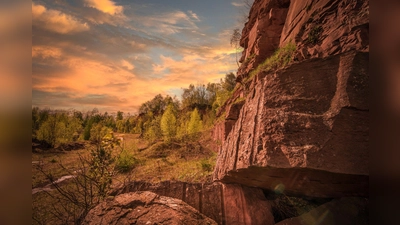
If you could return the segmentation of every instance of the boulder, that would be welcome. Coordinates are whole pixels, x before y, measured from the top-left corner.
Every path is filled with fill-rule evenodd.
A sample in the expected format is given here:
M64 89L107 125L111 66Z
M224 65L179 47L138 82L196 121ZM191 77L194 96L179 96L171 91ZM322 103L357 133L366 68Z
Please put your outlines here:
M146 192L127 193L119 195L112 199L107 200L101 203L91 210L90 210L82 224L87 225L94 224L98 225L121 224L135 224L142 225L164 224L201 225L208 225L217 224L216 222L200 213L192 207L180 200L168 197L158 195L154 193L145 191Z
M119 195L123 193L130 193L140 191L150 191L165 196L180 199L200 212L220 224L228 225L233 224L242 224L251 225L266 224L264 225L274 224L274 219L272 213L271 204L265 197L262 190L258 188L247 187L243 185L237 184L207 183L190 183L175 181L166 181L155 184L145 182L135 181L113 190L111 195Z

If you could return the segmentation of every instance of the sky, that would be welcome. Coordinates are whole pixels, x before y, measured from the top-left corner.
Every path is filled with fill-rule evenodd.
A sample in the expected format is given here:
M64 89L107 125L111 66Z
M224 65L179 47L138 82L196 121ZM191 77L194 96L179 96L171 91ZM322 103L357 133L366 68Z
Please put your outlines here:
M182 89L192 84L205 84L209 82L217 82L229 72L236 72L235 50L230 44L230 36L235 28L242 29L244 24L240 21L243 16L243 0L125 0L34 0L32 4L32 106L55 109L72 109L87 111L96 108L101 112L112 112L119 111L136 113L141 104L159 94L181 97Z

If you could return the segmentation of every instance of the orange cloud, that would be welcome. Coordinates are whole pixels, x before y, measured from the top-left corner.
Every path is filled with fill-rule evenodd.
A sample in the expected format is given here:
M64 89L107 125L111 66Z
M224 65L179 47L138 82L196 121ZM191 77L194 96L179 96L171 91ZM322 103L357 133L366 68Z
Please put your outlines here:
M113 1L109 0L85 0L86 3L88 7L91 7L96 9L104 13L111 14L109 15L121 14L123 10L123 7L121 6L117 6Z
M89 26L85 23L82 23L72 16L61 12L57 10L51 10L53 9L48 10L45 6L32 3L32 21L33 25L39 26L45 29L55 32L63 34L80 32L84 31L89 30Z
M135 68L133 64L132 64L126 60L122 60L121 63L121 65L129 70L131 70Z
M175 60L170 57L161 56L161 63L153 65L153 73L163 75L159 82L161 88L165 90L179 87L186 88L190 83L194 84L198 83L219 82L220 78L224 77L225 74L237 69L230 54L231 50L228 46L222 46L214 49L210 49L203 52L186 52L181 60Z
M53 47L49 46L32 46L32 58L40 57L44 59L49 58L60 58L62 54L62 52L60 48Z

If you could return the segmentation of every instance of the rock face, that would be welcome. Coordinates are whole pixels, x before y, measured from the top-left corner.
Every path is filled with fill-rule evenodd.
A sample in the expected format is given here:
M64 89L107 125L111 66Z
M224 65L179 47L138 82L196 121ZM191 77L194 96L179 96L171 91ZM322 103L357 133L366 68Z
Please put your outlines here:
M275 71L261 71L250 79L248 87L241 87L225 107L226 113L237 96L245 98L244 104L235 109L237 117L225 118L225 133L216 130L214 136L222 139L214 175L214 180L230 183L238 183L293 195L321 197L368 196L369 164L369 105L368 101L369 89L369 80L368 1L323 0L319 1L294 1L256 0L250 12L249 21L243 30L241 43L244 48L242 64L238 71L238 80L242 80L262 61L271 54L270 47L264 47L265 37L271 34L270 30L281 30L278 45L283 46L291 40L296 46L295 62L285 68Z
M342 225L365 225L369 224L368 215L368 200L361 198L347 198L337 199L320 206L314 209L309 212L297 217L284 220L275 225L312 225L316 224L333 225L341 224Z
M198 225L208 225L217 224L216 222L200 213L192 207L180 200L162 196L156 194L151 192L138 192L134 193L129 193L118 195L112 200L108 200L98 205L89 212L83 223L87 225L91 224L95 225L124 224L136 224L140 225L157 224L167 224Z
M138 191L150 191L165 196L182 200L201 213L214 220L219 224L227 225L236 224L254 225L261 224L269 225L275 223L271 211L271 205L266 199L261 189L248 187L237 184L233 184L211 183L207 184L195 183L189 183L174 181L167 181L156 184L136 181L115 190L110 194L115 195L119 195L123 193L130 193Z

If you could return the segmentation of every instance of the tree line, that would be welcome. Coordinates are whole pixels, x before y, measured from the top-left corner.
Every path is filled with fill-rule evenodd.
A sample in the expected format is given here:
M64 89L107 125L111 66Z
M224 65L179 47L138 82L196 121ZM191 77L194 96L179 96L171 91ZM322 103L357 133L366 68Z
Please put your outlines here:
M188 88L184 88L180 101L177 97L157 95L152 99L142 104L139 109L137 115L125 115L123 111L118 111L116 115L111 115L106 112L100 113L96 108L85 113L75 110L61 110L41 109L37 107L32 107L32 138L45 142L53 147L80 140L89 140L95 142L100 139L101 134L111 131L121 133L131 133L138 134L150 142L154 142L160 139L168 141L174 138L181 138L195 135L203 130L212 126L216 118L216 113L229 97L232 93L236 84L234 73L229 73L217 83L199 84L190 84Z

